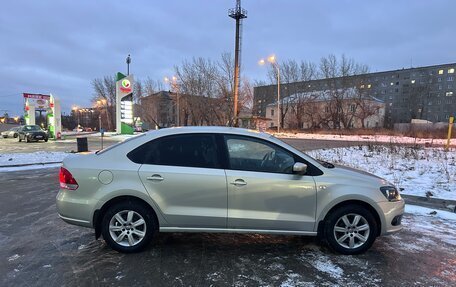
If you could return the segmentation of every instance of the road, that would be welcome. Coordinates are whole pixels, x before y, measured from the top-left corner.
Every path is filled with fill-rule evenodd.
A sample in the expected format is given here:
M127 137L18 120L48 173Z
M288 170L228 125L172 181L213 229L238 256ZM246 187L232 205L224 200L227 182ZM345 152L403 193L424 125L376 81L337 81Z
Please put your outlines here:
M379 238L368 253L358 256L347 256L337 255L318 245L310 237L286 236L178 233L160 234L153 244L142 253L126 255L110 250L102 240L95 240L92 230L66 224L57 217L55 204L58 182L58 168L27 171L27 177L21 172L0 173L0 267L0 286L246 286L456 286L456 230L450 223L434 218L406 214L404 220L404 230L396 235Z

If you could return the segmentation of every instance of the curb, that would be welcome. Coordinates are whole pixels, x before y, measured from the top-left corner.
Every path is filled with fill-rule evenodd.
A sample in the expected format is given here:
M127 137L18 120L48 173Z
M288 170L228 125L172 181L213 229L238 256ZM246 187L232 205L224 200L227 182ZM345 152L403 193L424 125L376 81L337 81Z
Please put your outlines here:
M401 194L402 198L404 198L406 204L416 205L431 208L447 211L448 211L456 213L456 200L450 200L435 198L426 197L411 195Z

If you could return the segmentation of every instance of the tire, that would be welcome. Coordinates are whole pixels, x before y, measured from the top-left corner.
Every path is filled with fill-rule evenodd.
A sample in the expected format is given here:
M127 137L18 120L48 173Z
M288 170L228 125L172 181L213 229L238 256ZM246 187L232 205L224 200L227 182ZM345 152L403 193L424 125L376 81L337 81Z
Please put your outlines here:
M154 216L149 209L139 202L132 201L118 202L112 206L104 213L101 224L101 231L104 239L111 248L122 253L132 253L141 251L149 244L158 229ZM133 218L129 222L129 215ZM120 216L123 222L119 221ZM135 228L134 223L138 224ZM120 242L116 242L117 238Z
M330 248L336 252L347 255L352 255L364 253L371 247L375 240L378 233L378 227L373 214L369 210L362 206L358 205L347 205L336 209L327 216L324 228L324 237Z
M45 140L44 138L44 142L48 142L48 141L47 137Z
M24 137L24 138L28 144L30 141L30 139L28 137Z
M13 138L17 138L18 136L18 134L16 132L13 136Z
M18 136L18 142L22 142L22 140L20 136Z

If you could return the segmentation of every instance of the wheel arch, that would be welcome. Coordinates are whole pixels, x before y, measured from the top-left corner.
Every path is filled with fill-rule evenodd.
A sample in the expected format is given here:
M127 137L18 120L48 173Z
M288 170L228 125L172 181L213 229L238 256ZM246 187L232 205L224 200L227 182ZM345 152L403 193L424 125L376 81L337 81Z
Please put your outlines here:
M122 196L118 196L111 199L106 202L102 205L100 209L95 210L93 217L93 226L95 230L95 238L98 239L101 234L101 224L103 216L108 209L110 207L117 203L126 201L135 202L140 204L148 208L153 216L153 217L158 230L160 225L158 218L157 213L154 209L149 203L142 199L138 197L129 195L124 195Z
M335 210L340 208L344 206L352 205L356 205L361 206L365 208L370 211L375 219L377 226L377 237L382 233L382 229L384 225L380 216L379 211L374 205L366 201L358 199L348 199L335 203L329 207L328 207L326 211L321 213L318 221L317 230L318 236L322 238L322 233L324 229L324 225L329 214L330 214Z

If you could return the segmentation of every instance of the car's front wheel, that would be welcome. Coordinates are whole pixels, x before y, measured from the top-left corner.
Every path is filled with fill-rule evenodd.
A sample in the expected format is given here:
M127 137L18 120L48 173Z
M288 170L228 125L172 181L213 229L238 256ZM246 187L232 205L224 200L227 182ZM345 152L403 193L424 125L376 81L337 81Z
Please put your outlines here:
M103 237L108 245L113 249L120 252L131 253L140 251L148 245L157 229L154 218L149 209L142 204L132 201L116 203L108 209L103 216L101 229Z
M369 210L362 206L358 205L346 205L335 210L330 214L328 216L325 225L325 238L331 249L339 253L350 255L363 253L371 247L377 236L377 224L373 215Z

